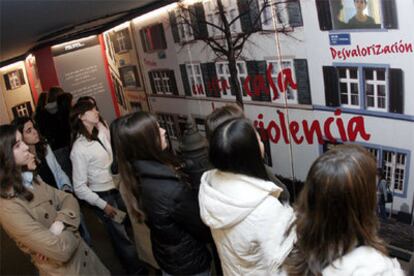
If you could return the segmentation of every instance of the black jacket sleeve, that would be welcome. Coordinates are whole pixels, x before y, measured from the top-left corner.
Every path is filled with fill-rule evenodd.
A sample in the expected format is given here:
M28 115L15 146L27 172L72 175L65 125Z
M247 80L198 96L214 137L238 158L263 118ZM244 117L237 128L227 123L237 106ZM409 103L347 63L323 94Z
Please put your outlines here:
M202 221L200 217L200 211L197 196L188 188L184 184L180 183L181 187L177 189L174 195L174 204L172 212L172 216L173 220L195 238L200 241L208 243L213 242L210 230Z

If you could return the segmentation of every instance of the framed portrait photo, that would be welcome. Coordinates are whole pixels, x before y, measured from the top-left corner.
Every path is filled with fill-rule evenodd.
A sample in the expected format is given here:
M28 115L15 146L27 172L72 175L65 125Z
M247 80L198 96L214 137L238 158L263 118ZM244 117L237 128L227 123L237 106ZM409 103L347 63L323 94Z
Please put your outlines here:
M119 72L123 86L127 88L138 89L142 88L141 80L140 79L138 73L137 67L134 65L128 65L119 68Z
M7 73L3 75L4 80L5 82L6 90L13 90L18 88L25 84L25 80L23 71L22 69L18 69Z

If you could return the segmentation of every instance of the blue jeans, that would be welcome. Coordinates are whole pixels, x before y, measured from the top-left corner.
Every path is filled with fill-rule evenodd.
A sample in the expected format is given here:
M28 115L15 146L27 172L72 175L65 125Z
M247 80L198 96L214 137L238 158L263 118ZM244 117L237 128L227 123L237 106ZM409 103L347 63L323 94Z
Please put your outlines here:
M139 260L134 243L131 241L126 232L124 223L120 224L114 221L105 214L104 211L96 207L94 210L98 217L104 224L116 254L120 261L123 267L128 274L146 274L146 269L143 263ZM118 190L114 189L109 191L103 192L96 192L100 197L113 207L124 211L126 210L125 205L122 199Z
M82 213L80 213L80 220L79 231L84 241L91 247L92 245L92 241L91 236L89 230L88 230L84 220L84 217Z
M386 220L387 220L387 216L385 204L385 201L382 196L378 201L378 214L381 219Z

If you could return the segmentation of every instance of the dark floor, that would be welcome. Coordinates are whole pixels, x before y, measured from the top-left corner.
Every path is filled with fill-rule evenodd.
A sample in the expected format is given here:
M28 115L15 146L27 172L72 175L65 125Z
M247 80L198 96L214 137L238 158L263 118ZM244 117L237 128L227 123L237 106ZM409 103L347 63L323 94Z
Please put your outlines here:
M390 255L396 257L405 261L409 261L414 251L414 226L407 224L399 222L393 218L389 218L387 221L381 220L380 236L390 245L389 248Z

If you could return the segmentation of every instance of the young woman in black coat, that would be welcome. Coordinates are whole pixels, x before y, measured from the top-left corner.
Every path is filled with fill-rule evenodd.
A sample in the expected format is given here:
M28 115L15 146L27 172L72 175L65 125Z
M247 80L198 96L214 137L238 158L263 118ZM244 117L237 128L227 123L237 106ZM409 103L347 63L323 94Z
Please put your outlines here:
M154 256L162 270L164 275L209 275L211 258L205 242L211 241L211 232L201 221L197 199L196 195L190 190L178 168L178 164L166 150L168 146L165 135L165 130L159 126L155 117L147 112L137 112L117 119L114 123L113 140L118 161L119 171L129 199L127 199L133 208L134 215L145 222L150 229L152 246Z

